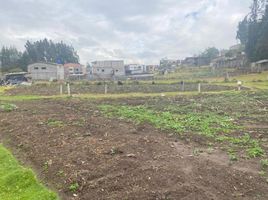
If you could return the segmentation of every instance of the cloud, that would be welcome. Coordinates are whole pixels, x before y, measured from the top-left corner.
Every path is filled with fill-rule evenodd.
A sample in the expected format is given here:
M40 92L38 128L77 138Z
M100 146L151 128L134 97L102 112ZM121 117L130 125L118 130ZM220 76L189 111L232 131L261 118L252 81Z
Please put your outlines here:
M56 1L48 0L0 0L0 45L14 45L23 50L26 40L37 40L45 37L57 41L62 40L69 44L72 44L77 50L83 63L99 59L124 59L128 62L157 63L162 57L181 58L198 53L209 46L215 46L219 48L227 48L231 45L236 43L235 37L238 22L248 13L251 0L202 0L198 1L194 0L122 0L75 0Z

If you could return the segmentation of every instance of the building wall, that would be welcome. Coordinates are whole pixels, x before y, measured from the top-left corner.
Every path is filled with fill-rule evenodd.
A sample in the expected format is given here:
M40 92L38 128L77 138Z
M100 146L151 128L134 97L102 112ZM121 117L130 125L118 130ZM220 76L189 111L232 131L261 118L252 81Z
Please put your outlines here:
M128 65L125 67L127 75L128 74L142 74L147 72L146 70L146 66L144 65L135 64L131 64L129 65Z
M77 63L68 63L64 65L65 74L65 78L68 79L73 79L75 80L77 76L79 80L80 79L81 79L86 77L87 71L85 66Z
M92 72L93 76L95 79L102 78L110 78L126 76L125 75L124 61L119 60L117 61L96 61L92 63Z
M64 69L63 65L52 64L46 63L35 63L28 66L28 71L30 74L33 80L64 80Z

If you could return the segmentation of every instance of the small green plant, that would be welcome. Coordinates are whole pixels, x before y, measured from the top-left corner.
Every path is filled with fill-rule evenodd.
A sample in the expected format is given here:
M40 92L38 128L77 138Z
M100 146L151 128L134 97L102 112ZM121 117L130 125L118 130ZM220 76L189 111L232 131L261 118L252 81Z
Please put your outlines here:
M6 104L0 104L0 111L9 112L13 111L17 109L17 106L14 104L4 103Z
M110 155L114 155L118 154L123 153L122 151L117 148L113 147L110 151Z
M229 157L230 161L238 161L238 159L236 155L237 154L229 154Z
M46 161L43 166L44 171L48 171L49 166L48 161Z
M47 124L49 126L56 127L60 127L64 126L64 123L61 121L53 119L48 119Z
M257 146L254 146L248 149L247 151L248 155L252 158L260 157L260 156L264 155L264 151L259 145L255 145Z
M262 159L260 162L262 169L267 169L268 167L268 159Z
M214 150L213 147L209 147L207 150L208 155L209 154L212 154Z
M262 171L259 172L259 175L263 177L266 176L266 172L262 170Z
M193 151L193 155L195 156L199 156L201 152L202 153L203 152L199 149L197 148L196 147Z
M76 182L77 183L73 183L69 186L69 190L72 192L76 192L79 188L79 184Z
M56 175L60 177L63 177L64 176L64 172L65 171L62 170L58 171Z

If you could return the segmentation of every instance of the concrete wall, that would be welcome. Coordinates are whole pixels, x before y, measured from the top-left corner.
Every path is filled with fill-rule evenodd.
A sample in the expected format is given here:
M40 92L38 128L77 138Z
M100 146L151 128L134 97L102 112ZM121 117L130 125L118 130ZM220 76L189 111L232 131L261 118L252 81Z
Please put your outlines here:
M129 74L142 74L147 72L146 70L146 66L144 65L135 64L132 64L125 66L126 73Z
M30 74L33 80L64 80L64 67L65 66L61 65L46 63L35 63L28 66L28 71Z
M119 60L117 61L96 61L92 63L92 74L95 80L99 78L102 79L110 78L119 77L125 76L124 61Z

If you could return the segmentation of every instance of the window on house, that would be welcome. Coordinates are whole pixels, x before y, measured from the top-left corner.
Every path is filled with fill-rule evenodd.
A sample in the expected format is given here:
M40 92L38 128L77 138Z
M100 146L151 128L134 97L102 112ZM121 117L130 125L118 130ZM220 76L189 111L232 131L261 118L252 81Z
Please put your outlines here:
M38 67L34 67L34 70L38 70L39 68Z
M46 70L46 67L43 67L40 69L45 70Z
M118 70L115 71L118 72Z
M105 72L104 68L103 70L102 68L102 72Z

